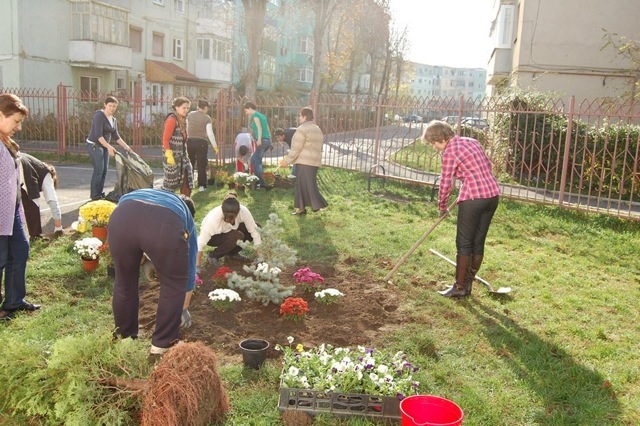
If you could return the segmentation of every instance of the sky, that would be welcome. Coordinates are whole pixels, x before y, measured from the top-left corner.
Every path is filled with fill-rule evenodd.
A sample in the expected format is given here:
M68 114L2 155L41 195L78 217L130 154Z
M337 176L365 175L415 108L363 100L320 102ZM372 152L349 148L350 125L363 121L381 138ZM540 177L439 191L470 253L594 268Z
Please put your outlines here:
M429 65L437 65L464 68L486 68L491 52L489 34L493 13L494 0L390 0L391 13L399 28L408 27L408 35L411 45L408 60Z

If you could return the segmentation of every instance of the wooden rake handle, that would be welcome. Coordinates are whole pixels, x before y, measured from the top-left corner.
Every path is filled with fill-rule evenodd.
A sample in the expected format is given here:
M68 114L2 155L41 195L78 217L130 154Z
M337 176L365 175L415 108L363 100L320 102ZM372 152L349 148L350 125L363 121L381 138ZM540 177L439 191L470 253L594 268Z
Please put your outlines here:
M456 200L448 207L446 214L438 218L438 220L425 232L407 252L396 264L390 272L382 279L386 282L392 277L400 266L406 262L409 257L423 242L437 226L449 216L450 212L456 205Z

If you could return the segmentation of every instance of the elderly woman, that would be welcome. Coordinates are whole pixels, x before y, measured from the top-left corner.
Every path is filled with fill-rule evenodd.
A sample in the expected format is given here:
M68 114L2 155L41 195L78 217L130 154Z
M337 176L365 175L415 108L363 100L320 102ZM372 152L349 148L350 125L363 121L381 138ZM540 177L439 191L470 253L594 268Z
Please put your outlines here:
M35 305L25 301L26 289L26 266L29 255L29 243L26 236L24 215L22 207L19 187L18 146L11 138L15 132L21 130L22 122L29 112L18 96L11 94L1 94L0 99L0 138L2 142L0 146L0 276L4 281L5 294L0 315L0 322L12 319L17 311L33 311L39 309L40 305Z
M301 109L298 119L299 126L293 136L289 153L279 163L281 167L286 167L295 163L297 176L295 187L294 206L296 210L291 214L296 215L306 215L306 207L310 206L314 212L329 206L324 197L320 194L317 182L317 175L321 162L323 141L324 137L322 131L315 123L313 109L306 107Z

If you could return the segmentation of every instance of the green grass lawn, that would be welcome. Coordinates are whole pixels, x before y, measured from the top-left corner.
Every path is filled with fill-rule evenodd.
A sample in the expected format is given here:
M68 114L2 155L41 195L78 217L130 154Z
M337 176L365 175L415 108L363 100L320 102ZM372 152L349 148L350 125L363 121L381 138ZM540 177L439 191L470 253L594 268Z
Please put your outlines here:
M492 296L477 283L470 299L455 301L439 296L428 282L451 282L454 268L427 251L431 247L455 259L455 211L422 244L392 278L402 299L407 322L403 329L385 336L388 351L403 350L419 367L420 393L440 395L458 403L465 411L465 425L640 425L640 315L638 309L640 258L640 224L599 216L582 214L502 199L488 235L485 262L479 274L495 287L508 286L514 289L509 296ZM3 374L0 410L0 424L132 424L127 411L139 402L129 394L102 392L94 379L98 376L148 377L150 367L146 359L149 342L142 339L118 345L111 342L111 287L105 273L89 275L82 272L69 236L50 243L35 243L28 267L28 300L45 304L43 310L33 315L24 315L0 327L0 370ZM256 191L241 196L241 202L249 207L261 223L274 211L283 221L285 243L298 250L299 263L343 264L354 272L380 281L439 215L435 203L429 202L431 188L387 181L383 191L373 183L373 192L367 192L366 176L324 167L319 174L321 190L331 205L312 221L290 216L293 206L293 190ZM281 425L277 406L280 363L270 359L260 372L248 371L235 364L219 366L233 407L227 425ZM219 204L225 188L194 194L198 223L208 210ZM315 418L315 425L370 425L375 423L354 417L345 421L325 416Z

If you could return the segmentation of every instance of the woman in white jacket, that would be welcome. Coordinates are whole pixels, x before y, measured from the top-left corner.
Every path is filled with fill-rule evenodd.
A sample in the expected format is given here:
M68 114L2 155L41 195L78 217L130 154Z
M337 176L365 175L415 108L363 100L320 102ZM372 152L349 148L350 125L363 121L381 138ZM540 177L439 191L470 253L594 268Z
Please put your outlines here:
M63 231L61 219L61 211L58 201L56 192L58 179L55 168L50 164L44 162L26 153L19 153L21 186L21 195L29 234L31 239L42 237L42 229L40 207L40 196L41 192L50 209L54 224L54 235L61 235Z

